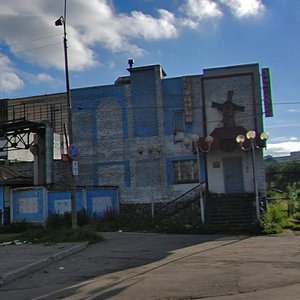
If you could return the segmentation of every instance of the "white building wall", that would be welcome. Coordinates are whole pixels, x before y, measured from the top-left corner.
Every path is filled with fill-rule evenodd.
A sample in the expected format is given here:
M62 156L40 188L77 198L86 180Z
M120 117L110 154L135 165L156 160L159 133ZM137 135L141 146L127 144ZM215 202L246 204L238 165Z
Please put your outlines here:
M243 128L247 131L254 130L259 134L263 131L262 120L262 107L259 69L257 64L247 65L234 67L210 69L204 70L204 95L206 118L206 127L208 135L212 134L215 129L224 127L223 116L221 111L213 107L213 102L223 104L227 99L227 91L234 91L232 101L236 105L244 107L244 111L235 110L234 115L234 122L236 126ZM229 152L218 150L211 150L207 156L207 168L209 187L210 191L217 193L225 193L224 178L224 172L222 160L226 157L242 157L243 165L243 183L245 192L254 192L254 184L251 151L243 151L236 143L236 147ZM265 193L265 188L263 158L262 150L255 149L255 155L256 177L260 193ZM231 138L235 143L235 135ZM223 142L220 139L219 146ZM220 167L216 168L217 164Z
M253 173L251 153L249 151L245 152L241 150L236 150L236 151L229 153L224 152L220 151L216 151L210 152L207 156L207 166L208 174L209 190L214 193L225 193L224 179L223 158L236 157L242 157L243 161L243 178L242 178L245 192L254 192L254 188ZM261 173L259 166L262 164L258 163L257 176ZM261 184L261 188L264 186Z

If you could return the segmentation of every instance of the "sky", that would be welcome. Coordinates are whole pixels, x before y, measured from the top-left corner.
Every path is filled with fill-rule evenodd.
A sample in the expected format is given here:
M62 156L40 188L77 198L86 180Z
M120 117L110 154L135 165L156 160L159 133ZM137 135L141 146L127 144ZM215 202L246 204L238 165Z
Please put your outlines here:
M70 76L71 88L111 84L120 76L128 75L126 68L128 59L133 58L136 66L159 64L165 69L168 78L187 75L202 74L204 68L209 68L254 63L270 68L274 113L274 117L265 119L265 130L269 132L270 136L265 154L276 156L288 155L294 151L300 151L300 63L299 59L300 55L300 0L295 0L67 0L67 15L66 19ZM65 92L65 80L63 50L63 28L55 26L54 22L64 13L64 0L0 0L0 99Z

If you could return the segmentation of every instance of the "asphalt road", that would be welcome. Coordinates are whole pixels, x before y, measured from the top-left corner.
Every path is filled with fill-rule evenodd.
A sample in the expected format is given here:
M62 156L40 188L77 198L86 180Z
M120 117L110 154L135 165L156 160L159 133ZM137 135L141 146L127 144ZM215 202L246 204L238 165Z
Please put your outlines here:
M90 246L82 251L44 268L37 272L0 289L0 299L18 300L35 299L118 299L124 300L147 299L181 300L186 299L262 299L266 300L283 299L296 300L300 299L300 236L289 232L283 235L250 237L239 236L201 235L175 235L132 233L107 233L103 234L106 240L101 243Z

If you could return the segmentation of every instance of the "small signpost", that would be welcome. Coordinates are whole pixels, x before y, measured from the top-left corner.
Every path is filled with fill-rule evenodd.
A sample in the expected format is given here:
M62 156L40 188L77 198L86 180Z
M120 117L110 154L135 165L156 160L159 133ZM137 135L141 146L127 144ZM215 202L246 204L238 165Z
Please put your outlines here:
M78 176L78 161L76 161L76 157L77 158L79 153L77 147L73 144L68 147L68 155L72 161L72 172L73 176Z
M79 172L78 167L78 161L73 160L72 163L72 172L74 176L78 176L78 170Z
M79 153L77 148L76 145L72 144L68 147L68 156L73 160L75 160L78 156Z

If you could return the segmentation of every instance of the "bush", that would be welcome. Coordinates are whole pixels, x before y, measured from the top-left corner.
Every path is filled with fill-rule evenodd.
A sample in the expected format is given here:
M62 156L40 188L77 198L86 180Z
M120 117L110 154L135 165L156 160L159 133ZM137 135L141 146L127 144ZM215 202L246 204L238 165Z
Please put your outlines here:
M24 232L28 230L40 228L42 228L42 225L38 224L34 224L29 222L27 222L24 220L25 221L13 223L5 226L4 227L3 233L20 233Z
M56 229L63 227L71 227L72 225L72 217L71 213L67 212L63 214L49 214L46 224L47 226L47 228Z
M297 212L292 215L293 219L300 221L300 212Z
M77 213L77 217L78 225L81 226L89 224L90 220L90 218L87 211L88 210L82 209Z
M288 184L286 193L286 197L288 200L288 212L289 216L292 216L298 209L299 211L299 202L297 192L297 186L295 182L292 184Z
M72 226L72 214L69 212L67 212L63 214L51 214L48 216L47 223L47 227L54 229L64 227L68 228ZM90 220L89 216L86 210L84 209L83 209L78 212L77 213L77 222L78 226L81 226L89 224Z
M103 240L103 237L96 232L88 228L82 227L84 228L78 228L80 229L76 230L74 234L74 238L79 241L87 241L90 243L95 243Z
M261 229L262 227L262 232L266 234L273 234L282 232L282 228L287 224L288 220L286 215L285 214L278 205L274 204L269 204L267 210L260 220Z

